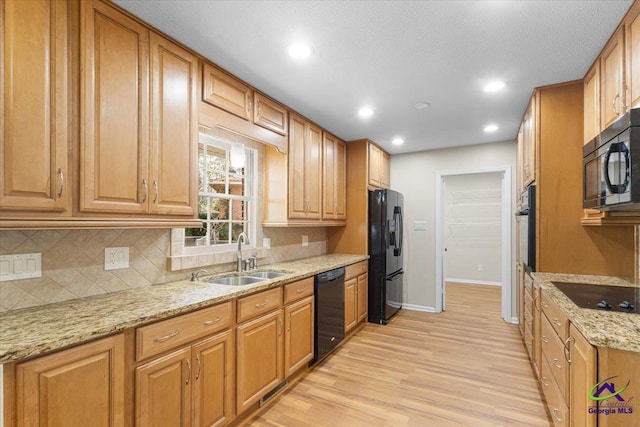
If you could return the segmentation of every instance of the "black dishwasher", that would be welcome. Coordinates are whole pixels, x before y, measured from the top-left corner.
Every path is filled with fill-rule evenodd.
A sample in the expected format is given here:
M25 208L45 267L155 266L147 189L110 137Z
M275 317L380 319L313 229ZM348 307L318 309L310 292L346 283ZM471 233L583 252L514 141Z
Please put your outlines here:
M344 297L345 293L344 284L345 269L342 267L337 269L331 270L315 276L315 320L314 359L312 363L321 360L335 348L344 337Z

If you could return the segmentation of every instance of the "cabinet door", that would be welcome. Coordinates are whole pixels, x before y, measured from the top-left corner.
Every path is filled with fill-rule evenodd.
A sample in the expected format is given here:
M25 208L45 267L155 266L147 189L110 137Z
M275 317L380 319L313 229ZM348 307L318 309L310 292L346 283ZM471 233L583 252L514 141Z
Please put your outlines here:
M599 90L600 78L600 63L597 59L592 67L585 76L584 81L584 143L587 143L597 136L600 132L600 94Z
M603 50L600 59L601 67L600 92L601 108L600 112L601 116L601 129L605 129L609 125L624 112L625 108L624 103L625 103L623 87L624 51L624 35L623 28L620 28L612 37Z
M290 114L289 126L288 173L289 171L288 184L289 188L288 201L288 208L289 218L305 218L308 205L305 196L305 137L307 125L307 121L294 114Z
M152 140L150 146L150 160L151 164L149 201L151 213L196 216L196 189L197 121L196 98L197 58L185 50L161 36L151 33L152 89Z
M145 27L104 3L95 0L81 2L81 34L80 45L82 69L81 82L80 210L99 212L146 212L148 199L148 127L149 95L148 52L149 32Z
M356 325L357 319L357 299L356 295L357 287L357 278L353 278L345 281L345 311L344 315L345 321L345 333L351 329Z
M275 387L284 379L283 358L283 315L281 309L254 320L240 325L236 328L237 338L237 382L236 386L237 394L237 414L241 413Z
M229 330L192 346L193 383L192 395L193 409L193 427L199 427L220 426L228 424L234 417L235 363L234 338L233 331Z
M0 115L0 210L25 210L59 212L71 211L68 159L68 47L67 1L38 1L6 0L0 3Z
M640 2L634 2L625 22L626 35L625 39L626 55L626 80L627 98L626 105L632 107L640 107Z
M535 120L536 108L536 95L534 93L528 106L523 121L523 186L526 187L535 180L536 148L536 124Z
M525 338L524 328L525 322L525 318L524 314L525 312L524 283L524 269L522 264L518 261L516 264L516 277L518 300L518 311L519 327L521 335ZM515 241L518 241L517 237Z
M523 127L524 127L522 122L518 130L517 139L517 170L516 181L517 194L519 195L524 191L523 184L523 162L524 154ZM518 208L521 206L518 200Z
M251 105L251 91L250 87L226 73L204 62L203 67L203 101L233 114L246 120L250 120L252 112Z
M382 187L380 170L381 166L381 150L376 146L372 144L369 144L368 157L369 155L369 185L374 186L379 188Z
M17 426L49 426L53 427L124 426L124 341L122 335L118 335L35 359L17 366Z
M541 323L542 319L541 316L543 316L540 305L541 290L538 284L534 281L534 295L532 311L533 317L533 328L532 333L534 354L532 360L537 377L540 379L542 353L541 340Z
M289 376L304 366L313 358L314 352L314 297L311 296L285 307L285 322L286 326L285 339L285 377Z
M191 362L191 349L187 347L138 367L135 372L136 392L135 390L136 427L153 427L157 426L176 427L189 426L191 419L191 384L193 377Z
M344 142L325 132L323 135L323 163L324 167L323 180L323 206L322 219L346 219L346 146Z
M307 219L320 219L322 206L322 129L312 124L308 124L308 137L305 142L305 164L304 168L305 178L305 197L308 202L308 208L306 216Z
M381 179L380 182L382 188L390 188L390 158L389 154L385 152L381 152L380 161L381 159L380 168Z
M288 125L288 116L287 109L280 104L256 92L254 95L254 106L253 117L254 123L260 126L285 136L287 135Z
M589 407L594 406L596 402L589 399L588 395L590 390L597 382L596 377L597 373L596 364L596 350L582 335L573 325L570 325L571 349L571 363L569 364L570 374L569 373L570 383L569 390L570 394L569 407L571 411L570 418L572 426L581 427L592 427L596 425L597 420L597 416L588 412Z
M368 310L368 274L366 273L361 275L357 279L357 322L359 323L367 318Z

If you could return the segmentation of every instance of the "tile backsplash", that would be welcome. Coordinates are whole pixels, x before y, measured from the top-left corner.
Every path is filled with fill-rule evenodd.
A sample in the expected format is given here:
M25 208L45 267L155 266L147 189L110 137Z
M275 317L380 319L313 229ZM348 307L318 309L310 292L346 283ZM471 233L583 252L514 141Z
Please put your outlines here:
M100 229L96 230L36 230L0 231L0 255L23 253L42 253L42 277L30 279L0 282L0 312L57 302L184 279L190 275L190 270L170 271L168 267L171 239L171 229ZM326 231L322 229L264 229L264 237L272 237L272 249L262 251L261 264L265 264L325 254L326 250ZM104 271L104 247L129 247L130 268ZM210 273L230 271L236 266L226 258L223 263L204 266ZM309 247L303 247L298 243L302 234L310 235Z

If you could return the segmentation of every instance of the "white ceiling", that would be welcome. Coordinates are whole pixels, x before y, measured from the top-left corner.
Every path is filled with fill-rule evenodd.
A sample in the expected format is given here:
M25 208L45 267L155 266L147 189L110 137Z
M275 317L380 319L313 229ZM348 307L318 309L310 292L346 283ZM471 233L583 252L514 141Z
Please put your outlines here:
M633 0L581 1L265 1L114 0L118 4L252 85L304 115L344 140L370 138L392 153L399 153L514 139L528 99L534 87L582 78ZM287 53L288 46L298 40L312 45L313 55L305 61L291 59ZM507 88L495 94L484 93L482 86L493 78L507 81ZM358 117L357 110L366 103L376 111L366 122ZM500 129L491 135L482 131L487 123L499 124ZM422 101L431 102L431 108L415 110L412 105ZM391 138L402 136L406 142L400 147L392 146Z

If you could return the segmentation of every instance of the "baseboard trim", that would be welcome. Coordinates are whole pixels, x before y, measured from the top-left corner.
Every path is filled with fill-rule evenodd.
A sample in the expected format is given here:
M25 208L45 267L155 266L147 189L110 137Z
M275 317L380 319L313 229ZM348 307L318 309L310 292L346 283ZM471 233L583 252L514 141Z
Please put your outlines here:
M436 313L436 311L435 307L425 306L410 304L403 303L402 308L407 310L414 311L418 311L432 313Z
M502 282L487 281L473 280L465 279L449 278L445 278L445 282L455 282L460 283L475 284L479 285L498 286L502 286Z

